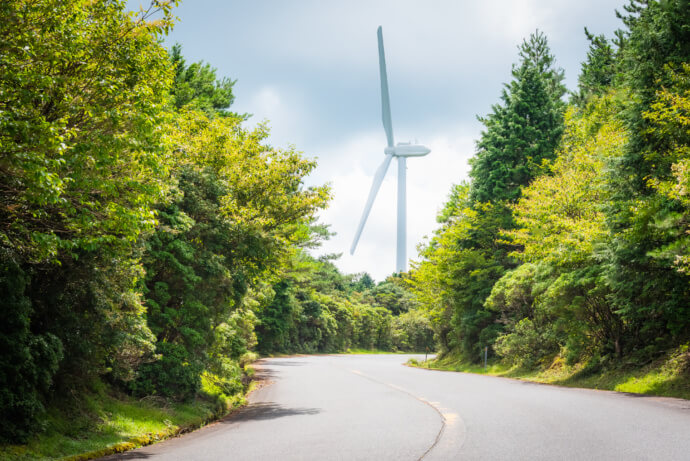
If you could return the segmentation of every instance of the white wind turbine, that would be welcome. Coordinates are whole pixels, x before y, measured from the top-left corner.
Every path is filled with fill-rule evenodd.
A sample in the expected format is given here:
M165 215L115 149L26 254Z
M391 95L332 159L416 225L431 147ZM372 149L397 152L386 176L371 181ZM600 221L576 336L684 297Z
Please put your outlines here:
M350 250L351 255L355 250L374 201L382 183L392 158L397 157L398 165L398 191L396 273L406 271L407 262L406 251L406 157L420 157L428 154L430 149L422 145L414 145L410 143L394 143L386 68L382 32L380 25L377 29L381 87L382 109L382 120L387 139L387 146L384 150L385 158L383 162L376 171L370 192Z

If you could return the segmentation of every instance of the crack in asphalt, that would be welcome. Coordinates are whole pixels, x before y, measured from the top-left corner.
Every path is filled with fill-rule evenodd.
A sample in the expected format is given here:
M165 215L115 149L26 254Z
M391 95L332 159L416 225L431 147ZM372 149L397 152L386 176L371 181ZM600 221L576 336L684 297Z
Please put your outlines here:
M442 411L431 402L410 392L399 386L379 380L363 373L361 371L349 369L349 371L355 374L371 381L388 387L407 395L420 402L432 408L440 417L442 425L433 443L416 461L420 461L426 457L438 444L442 437L448 423L448 419ZM452 415L457 417L459 415Z

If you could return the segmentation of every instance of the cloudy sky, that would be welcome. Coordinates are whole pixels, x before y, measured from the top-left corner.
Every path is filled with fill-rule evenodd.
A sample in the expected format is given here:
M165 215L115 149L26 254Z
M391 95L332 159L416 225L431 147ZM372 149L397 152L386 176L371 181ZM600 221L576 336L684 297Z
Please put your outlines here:
M278 148L293 145L309 157L318 158L318 168L307 180L308 185L330 183L335 197L319 218L337 234L316 253L343 253L337 264L345 273L367 272L380 281L395 270L396 192L397 164L392 162L354 256L348 252L368 194L373 174L384 158L385 136L381 122L376 28L383 26L394 129L396 141L417 141L432 148L428 157L408 159L408 257L417 258L416 246L436 228L435 217L453 184L468 178L468 163L482 128L475 116L487 114L498 100L503 83L510 81L511 64L517 61L517 45L537 28L546 34L559 66L566 70L566 85L573 90L588 47L582 28L609 36L621 25L614 15L625 0L398 0L394 1L252 0L184 0L175 12L179 19L165 44L181 43L188 62L203 60L218 69L218 75L236 79L234 111L251 113L250 125L266 119L272 128L270 143Z

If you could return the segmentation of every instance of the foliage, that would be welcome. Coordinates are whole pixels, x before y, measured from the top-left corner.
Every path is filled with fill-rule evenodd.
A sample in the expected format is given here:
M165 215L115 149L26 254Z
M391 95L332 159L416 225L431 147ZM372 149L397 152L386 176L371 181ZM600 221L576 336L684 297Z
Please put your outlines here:
M513 67L513 79L502 92L500 105L495 105L488 116L480 119L486 128L477 144L477 154L470 162L472 183L455 185L437 219L441 226L435 236L421 252L422 261L414 266L409 282L422 304L429 310L443 353L457 351L465 358L476 361L484 347L492 344L509 322L498 318L500 309L485 308L485 303L496 283L509 271L518 265L513 254L521 248L506 231L515 228L512 204L520 197L522 188L549 169L549 161L553 158L563 130L562 121L564 85L562 71L554 68L554 59L549 50L546 37L537 31L520 45L520 62Z
M417 304L412 295L399 285L399 281L392 277L376 285L361 275L349 276L340 273L329 259L316 259L304 252L299 252L292 258L290 266L273 285L264 287L256 312L258 320L257 328L258 350L264 353L288 353L343 352L352 348L370 350L414 350L418 347L433 347L433 335L426 313L412 309ZM370 286L369 290L359 291L363 286Z
M390 278L369 289L365 292L363 297L366 302L372 305L383 307L389 311L394 315L400 315L416 307L416 301L412 294L408 291L394 278Z
M611 163L607 180L611 198L605 209L607 227L611 240L608 250L607 281L614 293L610 300L615 311L619 312L628 325L630 333L629 346L633 349L650 346L661 348L668 347L690 332L688 300L690 286L688 276L677 271L672 257L663 254L663 249L672 247L684 232L673 224L682 209L681 203L658 193L652 185L673 179L674 156L667 153L687 143L687 136L678 137L667 131L654 128L654 117L649 115L662 88L674 88L673 71L678 72L690 56L690 5L684 0L660 3L631 1L622 18L628 29L620 56L622 83L631 92L630 99L620 114L630 138L622 155Z
M4 59L0 71L0 240L4 268L12 268L13 296L17 304L8 321L17 326L10 351L22 352L24 360L11 353L6 364L20 383L3 382L2 393L16 413L2 415L3 433L17 440L39 428L34 423L37 413L53 391L72 392L83 387L95 375L105 375L114 380L130 380L142 357L152 349L152 336L145 323L140 296L134 289L141 272L137 261L138 241L155 226L153 205L167 193L168 150L159 127L167 122L164 108L171 74L166 53L158 41L171 25L170 2L154 1L149 9L138 14L125 14L123 1L11 1L0 4L0 54ZM161 12L157 21L148 21L155 12Z
M604 35L594 36L585 27L585 34L590 43L586 61L582 64L580 74L578 78L578 92L573 95L571 102L579 106L584 106L594 96L600 96L606 93L613 85L617 64L615 51L611 44Z
M410 310L400 315L393 318L392 331L392 340L394 349L402 351L421 352L435 351L434 334L429 317L423 311L417 310Z
M174 108L179 109L186 107L201 110L211 117L216 115L227 116L234 116L226 110L231 106L234 100L233 87L236 81L225 78L219 80L216 76L216 70L208 64L196 63L187 66L183 56L181 45L177 44L170 49L170 58L175 71L173 85L171 91Z
M0 254L0 297L3 301L3 308L0 312L0 348L3 352L0 361L0 405L3 409L4 416L0 421L0 440L4 442L14 440L25 441L35 425L39 424L37 419L43 409L43 403L41 395L49 389L54 374L62 357L62 346L58 338L50 334L38 335L32 334L30 330L31 302L23 293L27 283L27 278L11 254L3 250Z
M548 328L544 331L540 331L535 325L533 321L528 318L523 318L514 327L510 333L498 337L493 347L497 354L507 360L510 364L515 366L529 368L533 367L538 360L548 355L558 351L557 343L554 340Z
M658 91L656 100L643 115L650 124L649 131L667 139L669 144L663 153L666 162L670 163L672 176L667 178L650 177L649 184L667 199L680 205L680 211L669 212L662 223L663 227L678 229L674 240L658 250L651 253L654 257L671 262L680 272L687 273L690 268L690 246L688 221L690 205L689 193L690 180L690 64L684 63L678 72L670 70L672 85Z
M171 76L167 55L157 40L171 21L169 14L154 22L125 13L122 2L97 2L41 0L37 1L12 0L0 6L0 52L4 59L0 73L0 149L2 160L0 164L0 218L4 224L0 238L3 245L13 247L30 261L58 261L78 251L130 245L141 233L152 228L154 221L151 206L166 188L164 181L167 165L160 127L165 118L160 109L164 103Z
M264 126L249 132L240 126L241 118L230 116L211 118L203 112L184 109L178 112L167 136L177 155L173 178L177 186L172 200L160 206L159 215L160 225L149 241L145 258L148 323L157 338L158 361L142 368L141 380L148 382L161 366L178 372L158 376L152 387L145 385L143 393L155 391L178 398L190 398L200 389L202 371L210 367L225 383L237 383L238 374L237 361L249 345L235 344L236 350L227 349L233 340L215 329L227 329L232 313L238 313L249 287L256 284L259 278L277 270L301 238L300 227L307 224L315 211L324 205L328 196L327 187L302 189L301 180L315 165L292 150L277 150L261 144L268 134ZM242 336L253 335L253 322L244 322ZM209 353L214 346L235 354L230 356L216 353L212 358ZM175 392L166 391L171 385ZM225 345L216 344L221 339Z
M506 86L499 105L483 121L486 129L478 143L476 157L472 160L471 185L456 185L439 217L440 229L422 252L422 262L415 264L409 281L423 308L429 311L436 331L445 334L443 354L475 362L478 348L488 344L509 364L526 367L548 364L556 353L569 367L588 362L584 373L624 359L642 365L686 340L690 333L688 251L687 157L689 153L688 104L690 6L686 0L660 2L631 0L620 16L626 29L618 31L613 43L584 29L591 46L578 81L578 87L560 125L561 96L546 103L545 95L558 88L559 76L551 70L552 58L546 51L532 56L547 56L540 68L529 58L513 70L515 80ZM523 59L543 40L537 35L522 45ZM526 122L541 120L541 132ZM526 98L527 87L536 91Z
M328 187L303 187L303 178L317 165L292 148L279 150L265 144L269 129L263 124L252 130L242 127L245 117L230 112L233 81L217 78L215 69L201 63L186 65L178 46L169 55L159 40L172 24L173 1L154 0L148 9L127 14L124 1L12 1L0 5L3 66L0 70L0 212L3 297L14 307L4 314L11 331L3 331L0 339L7 347L1 364L0 396L7 411L1 420L4 437L19 441L40 429L36 421L46 404L52 405L56 395L86 395L90 387L105 379L106 385L142 396L156 395L178 400L193 399L205 384L230 400L245 390L244 364L256 344L254 301L248 294L266 279L274 279L301 246L310 246L328 234L326 227L313 226L313 216L329 199Z
M520 64L512 68L513 80L506 86L501 95L502 105L493 105L491 114L480 120L486 128L477 144L477 154L471 161L471 199L475 202L492 202L518 199L521 186L525 186L535 177L543 172L543 161L552 159L562 131L562 115L563 105L561 98L565 93L565 88L562 84L563 72L554 68L554 58L550 53L544 33L536 32L520 45Z
M561 145L557 152L558 157L550 166L551 174L536 178L523 192L523 197L513 208L518 228L508 233L523 249L517 256L524 261L544 261L556 265L578 265L590 258L596 245L605 239L605 219L602 207L609 199L604 172L609 160L620 156L627 140L625 129L616 116L622 97L613 94L600 98L593 98L591 103L580 112L571 106L565 117L565 131Z

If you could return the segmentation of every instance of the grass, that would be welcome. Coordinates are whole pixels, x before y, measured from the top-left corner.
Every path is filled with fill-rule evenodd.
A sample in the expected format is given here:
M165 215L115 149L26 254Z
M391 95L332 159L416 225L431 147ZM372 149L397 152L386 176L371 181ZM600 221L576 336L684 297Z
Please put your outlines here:
M173 403L161 398L135 399L129 396L108 391L101 385L99 390L74 398L63 398L46 412L44 420L44 430L25 445L0 446L0 460L19 460L58 459L77 460L90 459L147 445L200 427L223 416L233 409L245 403L245 393L230 397L220 394L207 380L203 380L203 390L199 397L189 403ZM253 390L253 383L248 386L248 391Z
M633 363L614 363L606 364L582 363L571 366L567 365L562 358L557 356L549 365L536 369L523 369L506 365L500 362L490 362L485 370L483 366L465 362L456 356L447 355L439 359L426 362L419 362L413 359L408 362L411 366L441 370L493 375L562 386L598 389L649 395L663 396L690 399L690 354L689 345L685 344L669 352L659 359L644 365L637 365Z
M424 352L398 351L374 349L354 348L349 348L343 352L320 352L310 353L306 352L286 353L273 353L262 356L268 358L286 358L298 356L317 356L324 355L322 356L333 355L360 355L383 354L424 354Z
M370 349L353 348L349 348L343 353L346 354L356 355L383 354L409 354L410 352L397 351Z

